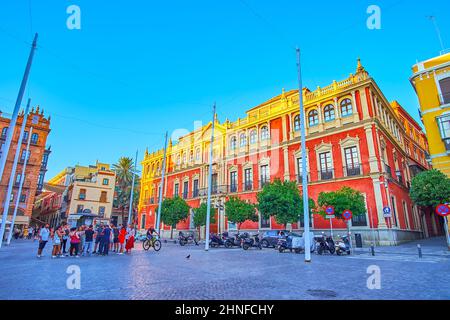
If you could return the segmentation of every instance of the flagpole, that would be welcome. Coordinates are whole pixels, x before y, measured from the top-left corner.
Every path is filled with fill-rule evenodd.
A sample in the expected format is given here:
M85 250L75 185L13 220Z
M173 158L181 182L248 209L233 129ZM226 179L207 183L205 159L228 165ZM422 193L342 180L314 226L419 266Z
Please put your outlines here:
M158 209L157 218L155 228L157 231L159 236L160 234L160 225L161 209L163 197L164 184L165 174L166 162L167 152L168 136L168 132L166 132L165 137L164 156L163 155L162 173L161 180L160 184Z
M305 262L311 262L311 245L310 232L309 219L310 221L309 212L308 182L307 170L307 166L306 141L306 137L305 118L303 100L303 90L301 70L301 53L299 48L296 49L297 57L299 95L300 122L301 136L301 143L302 165L302 190L303 194L304 222L305 255Z
M18 195L16 198L13 216L11 222L11 227L8 236L6 245L10 245L13 233L13 228L17 214L18 209L23 186L25 180L26 168L28 162L29 154L30 143L33 130L33 127L31 127L29 133L26 150L24 162L22 169L21 178L19 187L18 191Z
M213 116L211 134L211 139L210 152L209 163L208 186L207 208L206 221L206 229L205 246L205 250L208 251L209 249L209 242L210 234L209 236L210 228L210 222L211 206L211 202L212 180L212 171L213 155L214 133L215 124L216 112L216 104L214 104L213 109Z
M23 118L23 122L21 128L18 142L16 152L14 158L10 176L8 185L3 205L3 209L2 224L0 230L0 248L1 248L6 228L6 222L9 210L14 181L16 174L17 165L20 154L21 147L24 133L27 121L29 108L31 103L31 99L28 99L28 101ZM2 156L7 159L8 153L6 153ZM10 131L14 132L15 127L11 127ZM15 226L11 225L10 229ZM16 197L20 197L19 193Z

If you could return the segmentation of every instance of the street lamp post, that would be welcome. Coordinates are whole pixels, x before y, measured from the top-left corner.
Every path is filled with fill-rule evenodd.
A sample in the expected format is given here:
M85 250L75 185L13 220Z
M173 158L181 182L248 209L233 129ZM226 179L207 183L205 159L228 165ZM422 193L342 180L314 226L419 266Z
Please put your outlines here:
M214 103L213 110L213 114L211 134L210 151L209 163L208 186L208 191L207 204L206 225L205 246L205 250L208 251L209 249L209 242L210 234L209 236L210 228L210 224L211 202L212 180L212 171L213 155L214 133L216 113L216 106Z

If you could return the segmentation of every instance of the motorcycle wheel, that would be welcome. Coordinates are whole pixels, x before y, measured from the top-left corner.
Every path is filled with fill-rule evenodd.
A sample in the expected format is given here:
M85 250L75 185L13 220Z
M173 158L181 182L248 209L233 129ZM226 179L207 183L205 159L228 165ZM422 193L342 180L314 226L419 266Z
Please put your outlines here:
M155 240L154 244L153 242L153 247L156 252L158 252L161 248L162 244L161 244L160 240Z
M335 252L336 251L335 248L331 248L330 250L330 254L332 254L332 256Z
M337 250L336 253L338 256L342 256L340 255L342 254L340 250Z
M269 246L269 244L267 240L263 240L262 239L261 244L264 248L268 248Z
M187 243L185 241L181 239L182 240L179 240L180 245L183 246Z
M284 247L280 246L278 249L279 253L283 253L284 251Z
M232 245L229 241L226 241L225 244L225 248L229 249L230 247L231 249Z
M150 241L148 239L144 241L143 244L143 248L146 252L147 251L150 249L151 245Z
M298 249L294 249L294 251L296 254L300 254L301 250L297 248Z
M248 250L249 249L249 245L246 243L244 243L242 247L244 250Z
M317 251L318 254L321 255L323 254L323 248L321 247L319 247Z
M258 247L258 249L262 250L262 248L263 248L261 244L259 244Z

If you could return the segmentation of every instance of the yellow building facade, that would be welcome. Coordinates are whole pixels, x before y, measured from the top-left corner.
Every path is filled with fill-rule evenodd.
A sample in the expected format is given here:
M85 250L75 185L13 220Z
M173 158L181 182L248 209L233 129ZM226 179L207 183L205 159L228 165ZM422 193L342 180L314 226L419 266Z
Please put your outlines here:
M433 167L450 177L450 53L438 56L426 61L420 62L413 66L413 75L410 80L418 96L422 118L428 139L430 155Z

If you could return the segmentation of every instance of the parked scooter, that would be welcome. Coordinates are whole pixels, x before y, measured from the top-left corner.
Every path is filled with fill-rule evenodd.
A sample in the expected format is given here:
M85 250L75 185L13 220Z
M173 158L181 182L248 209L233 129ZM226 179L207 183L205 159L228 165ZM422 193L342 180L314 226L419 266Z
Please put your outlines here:
M345 253L347 253L347 255L351 255L349 238L346 234L345 236L340 237L340 240L336 241L335 248L336 246L336 251L337 255L341 255Z
M197 239L196 241L195 237L193 233L188 233L184 234L181 230L179 233L179 237L178 239L181 246L183 246L187 244L191 244L194 243L198 246L199 245Z
M214 248L217 248L221 246L225 246L225 237L222 235L219 236L218 234L212 233L210 235L210 246Z
M331 254L334 254L336 250L334 241L331 236L325 236L323 233L322 236L316 238L317 240L316 246L317 248L317 253L320 255L327 251Z
M226 231L223 235L225 239L225 247L228 248L237 247L241 247L241 241L243 234L235 234L234 237L230 237Z
M250 236L247 233L241 240L242 244L242 248L245 250L247 250L252 247L253 247L257 248L261 250L262 249L262 245L259 236L259 234L257 234Z

